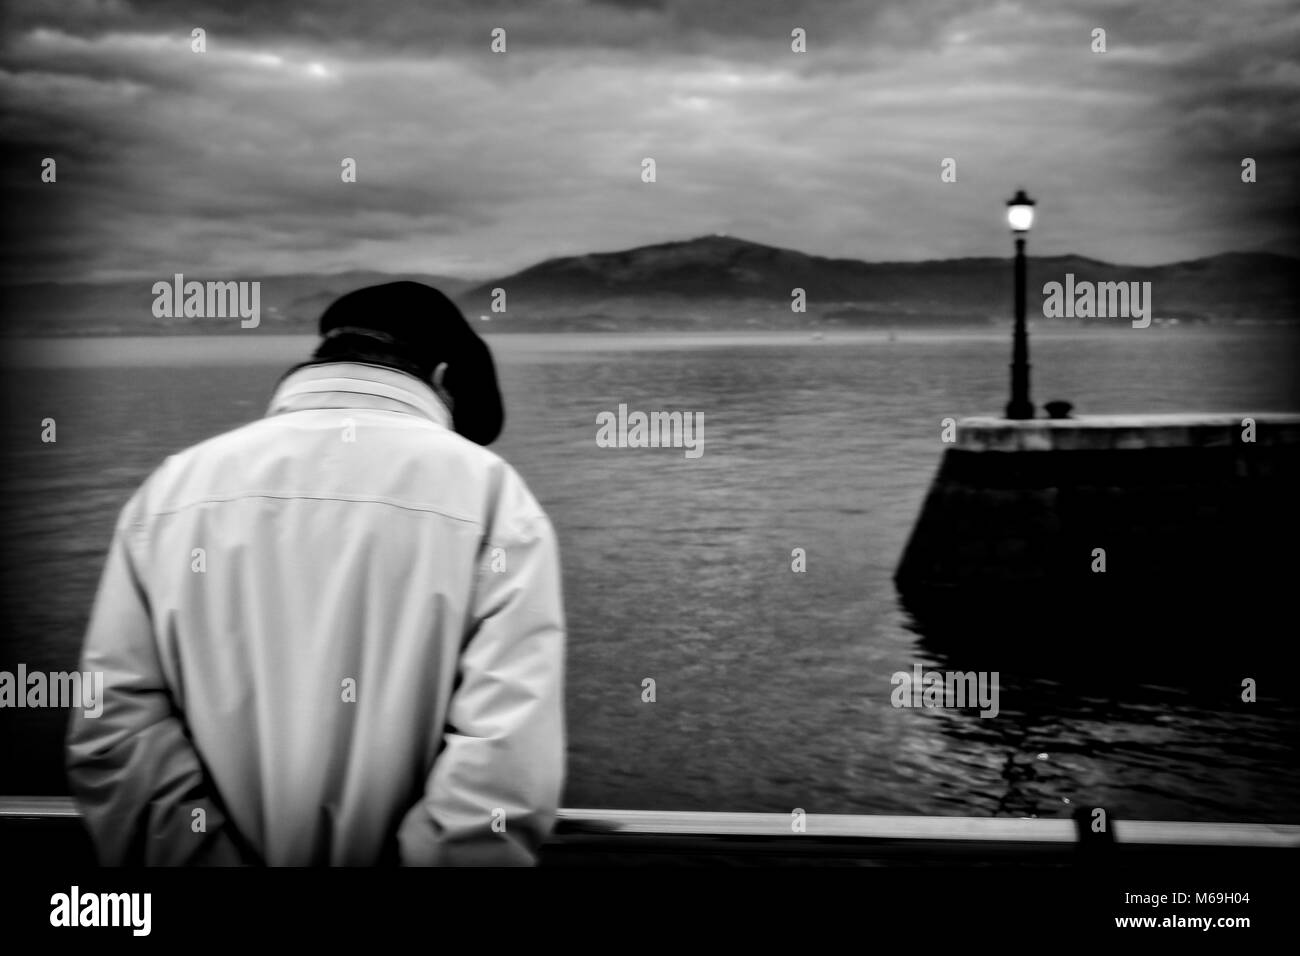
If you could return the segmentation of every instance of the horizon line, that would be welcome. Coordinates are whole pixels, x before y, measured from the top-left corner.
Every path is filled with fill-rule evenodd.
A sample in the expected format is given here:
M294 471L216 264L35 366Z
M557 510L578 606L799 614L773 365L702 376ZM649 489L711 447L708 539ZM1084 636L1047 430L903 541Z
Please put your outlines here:
M837 262L859 262L867 265L896 266L978 261L1012 261L1015 253L1004 256L954 256L942 258L907 259L866 259L810 253L792 247L776 246L724 233L707 233L683 239L675 239L619 248L551 256L507 273L494 273L481 276L449 274L430 270L394 270L360 267L341 268L333 270L262 273L241 273L245 281L303 276L329 277L360 273L397 276L420 275L476 284L517 275L547 263L592 256L616 255L669 246L696 243L712 239L725 239L776 251L789 252L815 259ZM1227 256L1267 256L1300 261L1300 255L1256 248L1247 250L1232 249L1188 259L1178 259L1143 265L1099 259L1073 251L1051 255L1026 255L1028 260L1080 259L1100 265L1141 269L1163 268L1190 263L1202 262ZM51 284L63 286L106 284L133 281L160 281L158 272L117 274L104 277L71 279L0 280L0 287L10 288Z

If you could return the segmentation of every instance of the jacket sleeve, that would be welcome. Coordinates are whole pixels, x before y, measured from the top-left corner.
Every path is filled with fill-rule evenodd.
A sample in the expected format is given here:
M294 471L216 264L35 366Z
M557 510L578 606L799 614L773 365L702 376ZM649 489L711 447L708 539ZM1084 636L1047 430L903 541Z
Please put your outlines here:
M554 823L565 774L564 679L565 633L558 548L551 525L518 477L508 484L479 568L471 631L461 654L440 753L428 778L423 799L406 816L399 831L400 858L405 865L531 865Z
M224 814L166 686L155 645L146 593L138 576L130 548L136 499L131 499L119 518L93 607L80 662L82 673L103 673L101 712L74 710L68 734L67 765L69 780L102 865L234 865L256 862Z

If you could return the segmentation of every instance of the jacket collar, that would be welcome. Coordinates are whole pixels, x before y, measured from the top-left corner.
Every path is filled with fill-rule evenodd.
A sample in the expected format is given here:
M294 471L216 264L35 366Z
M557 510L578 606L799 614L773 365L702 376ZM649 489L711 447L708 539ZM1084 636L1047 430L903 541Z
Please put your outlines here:
M445 428L452 429L452 417L448 408L429 385L409 374L382 366L355 362L334 362L304 367L288 374L278 385L268 408L267 415L314 408L384 408L423 416Z

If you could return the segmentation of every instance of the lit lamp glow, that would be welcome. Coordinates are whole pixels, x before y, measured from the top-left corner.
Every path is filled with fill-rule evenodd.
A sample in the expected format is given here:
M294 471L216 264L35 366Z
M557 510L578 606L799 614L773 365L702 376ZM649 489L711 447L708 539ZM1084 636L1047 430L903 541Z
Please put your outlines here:
M1013 232L1024 233L1029 231L1033 224L1035 202L1027 197L1022 189L1007 203L1008 209L1007 214L1008 222Z

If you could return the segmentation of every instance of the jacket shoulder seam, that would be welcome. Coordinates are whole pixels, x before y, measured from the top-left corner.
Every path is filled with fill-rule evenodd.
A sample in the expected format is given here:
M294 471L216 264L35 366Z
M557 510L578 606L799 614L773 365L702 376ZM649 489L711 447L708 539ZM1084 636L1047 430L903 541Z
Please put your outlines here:
M285 500L326 500L346 502L383 504L400 509L434 514L478 527L482 523L475 518L415 502L381 496L304 493L249 492L227 495L212 495L190 501L177 507L150 511L146 517L155 518L171 516L205 504L222 503L254 498L263 498ZM137 518L137 524L143 524L143 518Z

